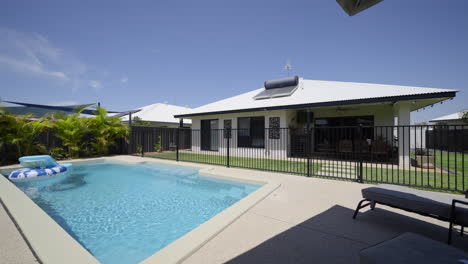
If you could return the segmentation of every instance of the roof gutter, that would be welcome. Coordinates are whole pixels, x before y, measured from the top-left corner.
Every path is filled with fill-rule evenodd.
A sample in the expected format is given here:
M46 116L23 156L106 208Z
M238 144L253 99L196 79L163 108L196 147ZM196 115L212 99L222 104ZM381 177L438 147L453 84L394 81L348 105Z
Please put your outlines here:
M409 100L423 99L440 98L448 98L455 97L458 91L451 91L449 92L442 92L422 94L407 95L386 97L359 99L339 101L335 101L315 103L306 104L288 105L266 107L252 108L232 110L218 111L198 113L174 115L175 118L191 117L196 116L219 114L237 113L242 112L265 111L271 110L290 109L294 109L312 107L339 106L355 104L387 102Z

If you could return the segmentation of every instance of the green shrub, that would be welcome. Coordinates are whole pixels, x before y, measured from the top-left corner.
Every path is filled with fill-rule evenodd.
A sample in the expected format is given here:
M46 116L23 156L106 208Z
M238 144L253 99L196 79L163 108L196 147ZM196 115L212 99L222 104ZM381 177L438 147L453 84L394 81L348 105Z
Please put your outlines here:
M136 149L137 153L141 153L143 150L142 146L143 145L140 144L136 145Z
M52 148L49 152L49 155L55 158L56 159L60 160L68 158L68 153L64 149L59 147L54 147L56 148Z
M161 141L161 136L158 136L156 140L156 142L153 147L155 148L153 149L157 152L161 152L162 150L161 143L160 145Z

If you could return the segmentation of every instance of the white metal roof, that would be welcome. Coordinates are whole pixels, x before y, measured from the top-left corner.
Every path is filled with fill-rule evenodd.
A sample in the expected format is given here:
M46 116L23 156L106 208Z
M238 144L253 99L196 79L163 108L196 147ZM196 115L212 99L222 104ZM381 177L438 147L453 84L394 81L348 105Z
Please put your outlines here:
M173 105L168 104L164 103L156 103L138 108L142 110L138 112L133 114L132 113L132 117L138 117L145 121L159 122L168 123L179 123L179 119L174 117L174 115L189 111L191 110L191 108ZM122 121L128 121L128 115L123 117L122 116ZM189 124L192 122L188 119L183 122Z
M205 105L183 112L182 115L188 115L207 114L215 112L225 112L249 109L265 109L271 107L276 107L315 104L355 100L403 96L457 92L457 90L418 87L391 85L361 83L313 80L305 80L301 78L299 82L299 87L291 96L258 100L252 98L265 88L257 89L249 92Z
M467 110L458 112L443 116L430 120L430 122L436 122L445 121L454 120L458 120L462 118L464 113Z

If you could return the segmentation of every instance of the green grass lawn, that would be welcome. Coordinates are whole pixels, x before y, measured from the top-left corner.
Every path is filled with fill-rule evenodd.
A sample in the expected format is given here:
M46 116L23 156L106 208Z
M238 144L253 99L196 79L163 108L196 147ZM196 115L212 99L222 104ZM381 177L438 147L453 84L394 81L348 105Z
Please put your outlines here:
M454 173L456 172L457 174L462 175L466 175L468 178L468 154L464 155L460 153L439 152L435 152L435 162L436 166L445 170L449 170Z
M307 162L304 160L296 160L292 159L288 160L263 159L257 158L249 158L230 156L230 166L235 167L239 167L253 169L286 172L307 175ZM179 152L179 161L199 162L226 166L227 162L226 156L190 153L184 152ZM167 152L165 153L156 154L149 156L155 158L171 159L176 160L176 152ZM310 171L315 174L319 171L321 164L316 162L310 162Z
M418 168L410 170L409 169L403 170L387 168L384 166L378 166L376 167L367 167L363 168L363 178L364 182L380 182L411 185L423 187L456 190L462 191L468 187L468 180L466 176L463 180L462 174L452 174L444 171L436 170L437 171Z
M363 181L369 183L376 182L380 182L411 185L415 186L432 188L456 190L463 190L468 187L468 173L464 180L461 174L452 174L445 171L438 171L416 168L411 170L407 169L405 170L391 169L391 166L381 165L374 167L363 167ZM305 175L307 174L307 164L305 160L296 160L292 159L286 160L281 160L237 157L230 156L230 166L261 170L284 172ZM226 156L181 152L179 154L179 160L183 161L214 164L219 165L226 166ZM328 177L324 172L327 167L334 167L339 171L340 165L334 165L333 161L322 163L315 161L310 163L310 170L314 176L322 177ZM176 160L176 152L167 152L163 153L150 155L150 157ZM345 173L336 175L339 179L341 177L346 180L353 180L358 174L358 167L356 162L355 172L352 171L348 177ZM451 166L455 166L454 162L446 160L443 157L442 162L446 162ZM320 171L323 166L324 170Z

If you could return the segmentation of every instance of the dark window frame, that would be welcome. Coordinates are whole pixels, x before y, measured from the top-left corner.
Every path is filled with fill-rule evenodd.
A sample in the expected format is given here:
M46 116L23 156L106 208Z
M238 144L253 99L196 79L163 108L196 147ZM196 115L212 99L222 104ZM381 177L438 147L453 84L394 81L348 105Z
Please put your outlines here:
M250 117L237 117L237 148L265 148L265 116L254 116ZM244 136L243 133L247 132L242 129L240 125L241 120L246 120L244 119L249 119L248 135ZM254 145L254 139L262 139L262 145ZM255 126L259 124L263 124L259 127Z
M363 116L350 116L330 117L323 117L315 118L315 120L313 120L314 125L317 126L323 126L321 125L316 123L317 121L322 120L333 120L333 121L337 120L352 119L356 119L356 120L360 118L363 119L370 119L372 124L370 125L362 125L365 126L374 126L375 120L375 116L373 115L365 115ZM342 125L339 126L358 126L359 124L357 123L356 124ZM322 125L325 126L332 127L336 125L332 125L326 124L328 125ZM311 122L312 124L312 119Z

